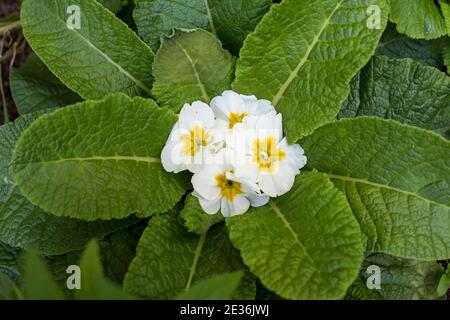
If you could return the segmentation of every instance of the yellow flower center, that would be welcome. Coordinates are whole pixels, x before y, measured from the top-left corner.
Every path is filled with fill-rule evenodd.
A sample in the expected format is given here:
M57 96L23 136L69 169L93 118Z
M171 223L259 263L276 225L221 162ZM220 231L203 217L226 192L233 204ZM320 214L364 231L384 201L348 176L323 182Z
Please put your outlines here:
M277 162L282 161L286 156L285 152L281 149L277 147L277 142L275 137L267 137L262 139L254 139L252 147L253 155L253 161L259 165L259 170L266 173L270 174L274 173L277 167Z
M231 129L233 128L235 124L240 123L244 120L243 119L247 116L247 113L245 112L238 114L240 113L237 113L231 112L229 116L229 129Z
M226 173L221 174L215 177L217 186L221 189L220 195L224 197L230 202L231 202L235 199L237 195L244 194L241 183L237 182L227 179L226 174Z
M185 134L181 136L181 141L183 142L182 151L182 156L189 156L193 157L201 148L207 146L209 137L203 128L197 125L192 128L190 132Z

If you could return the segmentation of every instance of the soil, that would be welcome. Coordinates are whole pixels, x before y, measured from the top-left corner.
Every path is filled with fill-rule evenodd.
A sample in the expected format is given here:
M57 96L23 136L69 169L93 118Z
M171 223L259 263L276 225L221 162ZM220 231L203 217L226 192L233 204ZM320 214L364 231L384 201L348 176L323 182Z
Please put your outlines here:
M16 54L12 54L12 47L15 42L23 38L20 27L12 31L4 37L0 36L0 40L3 45L2 55L9 56L5 61L1 61L2 80L3 80L2 85L4 89L9 115L9 120L13 120L18 117L17 109L11 94L9 83L9 78L11 67L15 68L22 64L31 53L31 48L25 43L23 43L23 50L19 49ZM13 15L19 15L20 7L18 0L0 0L0 20ZM2 100L0 97L0 124L4 124L3 105Z

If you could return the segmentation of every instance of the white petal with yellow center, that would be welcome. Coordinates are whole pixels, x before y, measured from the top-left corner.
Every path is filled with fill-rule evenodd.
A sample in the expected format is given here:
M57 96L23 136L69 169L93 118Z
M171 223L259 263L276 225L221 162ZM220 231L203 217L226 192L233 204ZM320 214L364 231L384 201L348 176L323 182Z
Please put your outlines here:
M267 100L259 100L254 96L248 96L239 94L233 91L227 90L220 96L213 98L211 102L211 107L216 117L216 126L225 130L227 129L231 129L237 124L243 122L246 117L251 116L263 115L264 114L275 111L273 105Z
M188 170L194 173L200 171L211 155L212 149L209 148L218 143L214 128L215 124L214 114L210 107L206 104L201 102L195 102L191 105L185 104L180 113L178 121L174 126L163 150L161 154L162 165L166 171L177 173L184 170Z

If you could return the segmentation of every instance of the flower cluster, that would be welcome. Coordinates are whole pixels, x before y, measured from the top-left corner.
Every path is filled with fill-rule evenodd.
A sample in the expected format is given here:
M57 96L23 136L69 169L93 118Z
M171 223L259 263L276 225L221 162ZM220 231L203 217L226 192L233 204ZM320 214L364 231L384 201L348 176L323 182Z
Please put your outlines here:
M269 197L281 196L292 188L296 176L305 165L307 160L302 149L298 144L290 145L283 136L282 115L276 112L272 104L266 100L259 100L254 96L241 95L231 91L225 91L222 95L212 99L210 106L202 102L195 102L191 105L185 104L161 154L163 167L167 171L177 173L184 170L188 170L193 173L192 182L194 190L193 195L197 197L202 208L207 214L215 214L220 210L225 217L246 213L250 206L256 207L264 205L269 201Z

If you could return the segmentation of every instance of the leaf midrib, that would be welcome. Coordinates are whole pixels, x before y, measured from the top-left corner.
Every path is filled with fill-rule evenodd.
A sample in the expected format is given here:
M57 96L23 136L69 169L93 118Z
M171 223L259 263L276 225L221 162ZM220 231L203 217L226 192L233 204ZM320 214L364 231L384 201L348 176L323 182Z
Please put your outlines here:
M320 172L327 175L331 179L341 180L351 182L364 184L372 186L381 189L387 189L393 191L413 197L417 198L425 202L439 206L450 207L446 204L437 202L423 197L415 193L390 186L370 181L365 179L357 178L330 173L324 172Z
M278 91L274 96L271 103L275 106L280 102L290 85L298 75L299 71L304 65L307 61L309 57L319 40L322 34L330 23L331 20L334 15L341 6L345 0L341 0L336 6L331 13L325 20L321 28L314 38L310 45L308 47L304 55L294 70L292 70L287 79L282 85Z
M199 87L202 94L203 98L205 101L203 102L209 103L210 101L209 95L208 95L205 87L200 77L200 75L198 71L192 58L187 51L178 40L174 39L175 42L180 49L184 54L189 62L192 68L197 81L198 87Z
M89 157L80 157L64 158L52 160L47 160L27 162L26 164L31 164L60 163L75 161L83 162L84 161L131 161L138 162L155 163L159 163L161 162L160 158L153 157L133 156L93 156Z
M217 34L214 23L211 12L208 1L210 0L204 0L204 2L206 10L207 17L209 21L212 33L216 36L217 36Z
M270 201L269 204L271 207L282 221L283 223L287 228L293 237L295 241L302 249L305 253L306 257L310 260L313 265L318 273L320 274L321 272L317 265L313 259L309 254L305 247L296 234L291 225L284 215L280 208L278 207L274 201Z
M96 51L105 58L107 62L114 66L119 72L123 74L137 85L141 89L147 94L151 96L151 89L146 86L142 81L136 78L122 67L121 65L117 63L105 53L94 45L94 44L87 39L75 29L72 30L68 29L68 30L73 32L83 41L90 47ZM47 8L46 7L46 11L50 13L51 16L55 17L57 21L61 22L66 27L66 22L60 18L57 14Z

